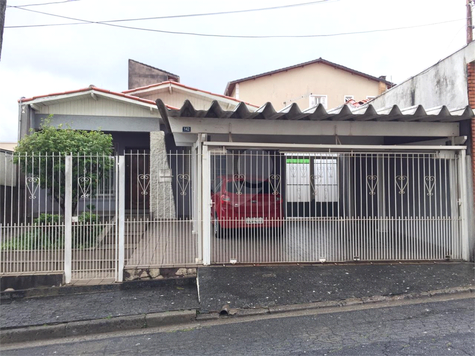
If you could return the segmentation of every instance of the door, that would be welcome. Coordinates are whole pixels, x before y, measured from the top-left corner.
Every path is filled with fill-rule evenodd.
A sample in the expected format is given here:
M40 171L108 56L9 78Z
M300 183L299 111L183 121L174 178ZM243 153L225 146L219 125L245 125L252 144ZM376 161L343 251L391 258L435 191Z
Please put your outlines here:
M126 175L125 179L126 189L125 201L126 209L131 210L145 212L149 211L150 201L150 158L148 150L130 149L126 151L125 161L126 165Z

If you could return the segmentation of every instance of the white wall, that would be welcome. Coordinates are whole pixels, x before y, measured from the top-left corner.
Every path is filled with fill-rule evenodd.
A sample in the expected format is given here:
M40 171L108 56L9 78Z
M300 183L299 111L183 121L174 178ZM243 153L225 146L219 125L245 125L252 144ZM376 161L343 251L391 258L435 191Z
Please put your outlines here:
M446 105L449 110L462 108L468 106L467 77L467 64L475 60L475 41L468 45L457 52L439 62L431 67L387 91L370 103L377 109L398 105L400 109L417 105L423 105L425 109Z
M12 153L6 153L0 150L0 185L9 186L16 186L16 169L14 169L15 165L13 163L13 157Z

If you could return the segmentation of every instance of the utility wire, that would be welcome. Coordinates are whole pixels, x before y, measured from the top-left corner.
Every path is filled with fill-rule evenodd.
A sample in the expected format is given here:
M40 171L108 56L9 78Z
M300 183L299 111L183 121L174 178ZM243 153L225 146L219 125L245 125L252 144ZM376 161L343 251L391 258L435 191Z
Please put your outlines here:
M100 21L93 21L80 19L59 15L28 9L20 8L23 10L42 14L76 21L81 21L81 23L90 24L96 24L120 28L168 34L207 37L230 38L255 39L278 38L305 38L328 37L362 34L393 31L411 29L415 28L426 27L465 20L465 18L450 20L439 22L392 28L361 31L347 32L327 34L317 34L295 35L233 35L211 34L192 32L169 31L165 30L154 29L121 25ZM12 27L4 27L8 29Z
M61 4L66 3L77 2L81 0L63 0L65 1L61 1L42 3L37 3L21 5L11 6L9 5L6 7L22 8L26 7L39 6L57 4Z
M440 22L394 28L380 29L361 31L347 32L327 34L317 34L295 35L232 35L210 34L190 32L169 31L163 30L126 26L110 24L105 24L105 25L129 29L170 34L181 35L185 35L205 37L234 38L251 39L286 38L306 38L329 37L363 34L371 33L395 31L409 29L432 26L448 23L465 20L465 17L460 19L457 19Z
M42 27L51 26L60 26L69 25L98 23L103 24L119 22L141 21L148 20L157 20L179 18L209 16L233 14L242 13L264 11L273 10L296 7L326 3L339 1L341 0L321 0L317 1L313 1L301 3L253 9L227 11L204 13L175 15L152 17L147 17L127 19L123 19L100 21L96 22L78 19L74 19L81 22L76 23L56 24L25 25L19 26L9 26L5 28ZM9 5L6 7L29 11L52 16L56 16L68 19L73 19L71 18L42 12L23 8L26 6L35 6L33 4L29 5L17 6ZM66 2L63 1L59 3Z

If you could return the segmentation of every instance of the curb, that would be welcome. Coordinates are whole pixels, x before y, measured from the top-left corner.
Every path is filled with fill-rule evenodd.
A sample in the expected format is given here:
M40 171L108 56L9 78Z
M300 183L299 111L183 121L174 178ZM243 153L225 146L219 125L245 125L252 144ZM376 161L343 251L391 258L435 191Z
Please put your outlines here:
M196 310L187 310L183 311L177 311L136 315L92 320L68 322L59 324L39 326L26 327L2 330L0 334L0 344L9 344L33 341L45 340L92 335L111 332L142 329L151 327L155 327L184 324L196 321Z
M445 295L468 293L475 293L475 286L465 286L410 294L386 296L378 296L355 298L333 301L326 301L302 304L277 306L252 309L238 309L224 308L219 312L201 314L196 310L173 311L90 320L69 322L57 324L4 329L0 329L0 344L12 344L16 343L93 335L112 332L134 330L209 321L232 318L248 317L273 314L282 314L290 312L369 304L374 304L412 299L427 298ZM223 309L230 313L223 313Z
M94 293L102 293L114 291L135 289L144 288L152 288L167 285L192 285L196 284L196 276L184 277L163 279L128 281L120 283L96 285L63 286L59 287L41 288L28 289L22 290L6 291L0 292L0 301L3 302L27 298L37 298L70 295Z
M310 303L289 305L275 306L251 309L228 309L234 311L228 315L223 312L225 308L221 311L207 314L201 314L197 315L197 321L203 321L220 319L224 314L224 317L245 317L271 314L275 314L318 309L349 306L376 303L392 302L397 301L423 298L427 298L444 295L468 293L475 293L475 286L468 286L464 287L457 287L410 294L386 296L378 296L355 298L350 298L342 300L314 302Z
M475 286L469 286L465 287L460 287L416 293L400 295L386 296L377 296L357 298L353 298L337 301L329 301L295 305L289 305L278 307L269 307L267 312L273 314L312 309L317 309L334 307L338 307L377 303L391 302L405 300L427 298L444 295L468 293L475 293Z

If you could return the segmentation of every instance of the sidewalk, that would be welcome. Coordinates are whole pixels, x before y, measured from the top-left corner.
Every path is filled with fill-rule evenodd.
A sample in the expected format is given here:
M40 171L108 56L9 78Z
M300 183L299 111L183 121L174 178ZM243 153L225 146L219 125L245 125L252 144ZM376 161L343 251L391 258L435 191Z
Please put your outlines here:
M257 308L307 303L379 296L389 296L419 293L475 285L475 265L471 263L394 263L392 264L363 264L300 266L257 267L212 267L199 269L198 278L202 311L217 311L227 302L233 308Z
M3 337L11 331L18 333L33 328L39 329L79 322L94 325L93 321L100 321L104 333L104 326L124 317L142 319L146 316L186 310L203 315L217 315L225 304L234 309L250 309L254 310L320 302L342 301L357 298L373 298L406 295L412 297L433 292L442 293L452 293L462 291L475 291L475 265L471 263L425 263L411 264L396 263L392 264L367 264L234 267L199 267L195 285L195 279L179 279L170 281L130 282L115 286L94 288L79 287L59 287L61 293L68 288L68 293L62 295L19 299L8 301L2 300L0 307L2 341L15 342ZM46 294L59 294L57 289ZM127 327L122 324L121 330ZM38 339L42 334L37 332Z

